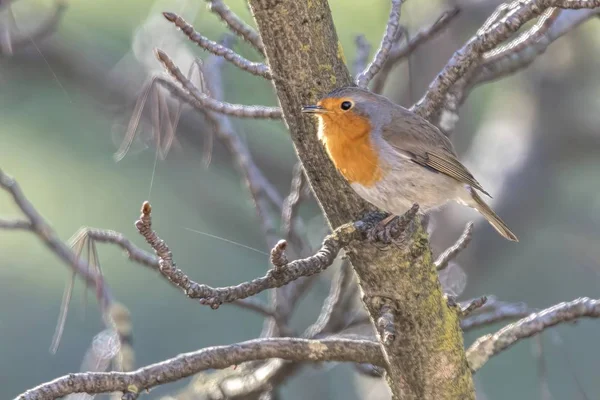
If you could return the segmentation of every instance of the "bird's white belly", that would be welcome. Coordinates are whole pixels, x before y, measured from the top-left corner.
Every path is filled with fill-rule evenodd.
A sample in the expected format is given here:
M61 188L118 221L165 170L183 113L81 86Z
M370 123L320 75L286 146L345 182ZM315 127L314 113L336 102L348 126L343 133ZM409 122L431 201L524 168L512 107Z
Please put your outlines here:
M381 180L369 187L356 183L351 184L352 188L364 199L383 210L396 215L401 215L410 209L414 203L419 204L420 212L426 212L442 206L449 201L457 199L464 189L460 183L444 174L431 171L408 160L401 160L389 169Z

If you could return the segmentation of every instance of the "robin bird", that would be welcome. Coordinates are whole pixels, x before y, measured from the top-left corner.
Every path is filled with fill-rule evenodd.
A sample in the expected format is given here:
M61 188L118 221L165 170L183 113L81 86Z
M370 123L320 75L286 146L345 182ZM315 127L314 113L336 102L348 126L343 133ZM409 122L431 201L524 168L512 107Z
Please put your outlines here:
M519 241L515 235L499 217L483 200L477 191L491 197L458 159L451 142L439 129L425 119L379 95L357 87L344 87L335 90L323 97L317 104L303 107L302 112L317 115L319 120L318 134L335 166L350 184L357 194L367 201L394 216L403 214L416 202L421 213L425 213L440 207L452 200L475 209L505 238L512 241Z

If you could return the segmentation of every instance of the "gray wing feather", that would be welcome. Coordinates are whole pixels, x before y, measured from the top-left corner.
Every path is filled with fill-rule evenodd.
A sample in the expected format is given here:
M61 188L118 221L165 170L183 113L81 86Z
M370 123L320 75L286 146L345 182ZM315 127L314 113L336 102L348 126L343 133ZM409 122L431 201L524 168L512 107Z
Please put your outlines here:
M460 182L465 183L491 197L462 163L458 160L452 144L446 136L437 128L424 119L398 105L394 110L391 122L382 129L383 138L397 151L408 157L414 162L427 168L444 174Z

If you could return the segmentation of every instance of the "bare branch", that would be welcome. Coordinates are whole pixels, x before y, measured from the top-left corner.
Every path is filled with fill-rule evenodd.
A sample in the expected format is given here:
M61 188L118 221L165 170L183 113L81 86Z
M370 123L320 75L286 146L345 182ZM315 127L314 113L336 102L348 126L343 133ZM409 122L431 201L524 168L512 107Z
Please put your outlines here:
M188 38L199 46L208 51L227 60L242 70L269 80L273 78L268 66L262 63L256 63L248 60L227 47L223 46L216 42L210 40L195 31L193 27L177 14L169 12L162 13L166 19L174 24L185 33Z
M9 230L32 230L33 228L32 224L29 221L17 219L11 220L6 220L0 219L0 229Z
M527 46L519 46L508 51L501 57L497 56L492 59L488 59L480 68L474 80L473 84L479 84L495 80L514 73L530 65L539 55L543 54L550 44L592 17L600 14L600 8L586 10L563 10L557 18L548 18L544 24L544 29L540 30L527 41Z
M205 109L224 114L245 118L263 118L278 119L282 118L282 112L278 107L248 106L228 103L216 100L199 90L181 71L167 55L162 50L156 49L157 57L167 70L183 87L186 92L192 96L194 100L190 101L188 96L178 93L182 90L167 80L157 78L157 82L163 85L173 94L187 101L193 106L198 109Z
M491 51L484 54L483 58L485 62L494 62L513 53L521 51L524 49L540 40L546 33L562 11L562 10L552 7L545 10L534 25L534 26L519 35L508 43L498 47Z
M389 56L390 51L394 42L397 38L398 32L400 25L400 19L401 7L404 1L405 0L391 0L391 8L389 18L387 24L385 33L383 37L379 48L376 53L372 62L367 67L356 79L356 84L360 87L367 87L369 83L382 67Z
M264 46L258 32L248 25L240 18L221 0L207 0L210 5L210 10L219 16L223 22L225 22L230 30L249 43L259 52L264 56Z
M277 358L294 361L318 361L358 362L374 364L380 366L385 365L379 344L373 341L336 338L332 339L314 340L291 338L270 338L253 340L226 346L217 346L183 354L168 360L142 368L132 372L84 373L71 374L40 385L18 396L15 400L54 400L72 393L83 393L94 394L118 391L125 392L139 392L153 387L182 379L208 369L221 369L252 360L262 360Z
M461 317L465 317L469 315L475 311L475 310L479 309L485 305L487 301L487 296L483 296L472 300L468 302L465 306L461 306L459 312Z
M288 196L284 201L282 208L282 232L286 240L289 239L293 226L294 221L301 201L303 191L307 184L303 168L300 162L294 166L290 192Z
M394 66L403 60L407 58L422 45L441 33L459 14L459 8L453 8L442 13L438 19L431 25L420 30L403 45L399 43L393 47L387 60L384 64L380 72L374 77L372 91L380 94L383 90L388 77Z
M473 223L469 222L465 227L464 231L454 245L445 250L437 259L435 263L437 270L440 271L447 267L449 262L453 260L459 253L467 247L470 242L472 238Z
M488 297L488 300L484 306L479 309L473 314L461 320L461 327L464 332L499 322L512 319L523 318L531 314L533 310L524 303L511 303L499 301L494 297Z
M222 304L249 297L268 289L278 288L291 282L301 277L310 276L320 272L330 266L343 246L360 237L358 229L352 224L346 224L336 229L334 233L325 238L321 249L313 256L279 265L272 269L263 277L234 286L219 288L214 288L194 282L175 266L168 245L151 229L151 208L149 202L144 202L140 219L136 222L136 226L141 234L155 251L159 258L160 272L176 286L183 290L188 297L200 300L201 304L208 305L216 309ZM275 251L280 252L279 256L283 257L283 248Z
M272 248L270 256L270 260L275 269L280 272L282 268L284 268L289 262L285 253L287 247L287 243L285 240L281 240Z
M474 373L478 370L492 357L505 350L520 340L531 337L543 331L548 328L561 323L573 321L583 317L596 318L600 317L600 300L596 300L588 298L580 298L573 301L561 303L537 313L533 313L528 317L509 325L492 335L486 335L478 339L467 351L467 358L470 368Z
M82 227L73 237L73 242L84 240L86 237L100 243L108 243L116 245L122 248L126 253L130 260L146 266L156 270L159 268L158 258L155 256L137 247L121 233L110 230L105 230L87 227Z
M82 259L78 258L74 252L66 245L61 241L56 233L26 197L15 180L7 175L0 169L0 187L8 192L12 197L16 204L27 218L31 226L30 230L59 258L66 264L70 266L73 272L79 274L83 279L88 287L93 289L98 295L101 307L104 311L112 302L113 298L108 287L103 281L102 277L89 267L88 263Z
M472 90L478 85L508 76L530 65L539 55L543 54L549 45L557 39L594 16L600 14L600 7L587 10L562 10L557 18L554 14L547 17L542 25L538 24L518 37L526 38L526 43L520 43L504 53L500 56L489 59L478 67L467 73L457 81L446 95L446 99L438 120L438 125L448 136L453 130L455 125L459 118L458 110ZM497 10L489 19L492 23L499 18L500 14ZM498 11L505 11L509 8L507 4L505 9ZM535 34L528 34L532 29ZM489 26L490 22L483 25Z
M243 299L237 300L233 302L236 306L261 314L265 316L276 318L277 316L276 312L273 308L266 304L262 301L254 298L247 298Z
M547 8L554 7L569 9L594 8L600 6L600 0L522 0L511 4L505 16L498 20L492 18L461 49L456 52L441 72L430 85L427 92L419 102L413 106L412 110L428 120L439 111L446 99L446 95L457 81L477 67L483 56L504 41L508 39L526 23L542 14ZM502 6L502 11L506 10L506 6ZM497 11L496 18L501 14Z
M129 259L130 260L146 266L153 270L160 270L159 258L154 255L143 250L136 246L127 238L121 233L115 231L98 229L96 228L83 227L73 236L72 241L82 243L86 240L92 240L96 242L114 244L124 249ZM274 316L274 311L268 306L259 300L255 299L245 299L234 302L235 305L267 316Z
M543 345L542 333L534 338L534 341L532 351L534 357L537 361L537 370L538 374L539 390L541 394L541 400L552 400L552 397L549 385L547 373L547 368Z
M276 225L269 212L269 204L273 206L279 211L282 206L283 198L254 162L247 145L241 140L228 117L224 114L213 112L205 112L206 119L213 125L216 137L225 145L247 186L254 204L261 226L266 238L267 247L273 247L276 240L274 236ZM210 92L215 99L221 100L223 93L222 77L220 67L223 62L222 58L214 56L207 61L207 70L200 73L208 72L209 78L206 82Z
M304 332L303 337L314 338L325 333L333 333L335 320L345 320L345 310L341 309L344 304L344 296L353 277L353 273L351 265L347 262L343 262L331 281L329 293L323 304L317 321L313 324Z
M371 44L367 41L365 36L361 34L356 36L355 40L356 50L356 58L353 65L353 74L357 76L366 68L371 49Z

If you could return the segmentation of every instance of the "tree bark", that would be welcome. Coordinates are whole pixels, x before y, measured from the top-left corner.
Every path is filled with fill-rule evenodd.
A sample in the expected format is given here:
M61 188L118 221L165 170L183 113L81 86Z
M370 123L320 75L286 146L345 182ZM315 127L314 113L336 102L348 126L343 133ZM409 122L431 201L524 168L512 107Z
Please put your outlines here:
M392 334L385 341L377 328L387 364L387 381L395 399L475 399L474 386L466 360L457 310L448 306L441 288L434 265L427 235L420 223L413 222L401 246L392 246L384 252L366 241L352 245L346 250L359 280L363 301L374 323L385 313ZM268 62L274 77L274 84L298 156L307 174L311 187L328 221L332 228L360 218L374 208L356 195L335 169L317 138L315 119L299 113L302 105L315 103L319 97L335 88L352 84L341 45L337 37L327 0L248 0L264 43Z

